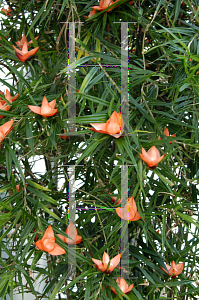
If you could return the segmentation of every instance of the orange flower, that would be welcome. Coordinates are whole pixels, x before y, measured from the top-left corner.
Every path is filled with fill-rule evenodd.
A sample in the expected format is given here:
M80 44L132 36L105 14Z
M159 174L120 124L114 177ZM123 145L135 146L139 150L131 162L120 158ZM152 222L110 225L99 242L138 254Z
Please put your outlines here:
M16 100L19 95L18 93L15 97L12 98L10 92L9 93L8 89L6 89L5 98L7 100L11 103ZM0 98L0 109L7 111L9 111L10 107L10 106L6 104L8 103L4 100ZM0 115L0 118L2 118L5 116ZM0 90L0 94L3 95L3 94Z
M53 230L50 224L47 229L44 234L44 235L41 240L38 240L35 244L40 250L45 251L52 255L58 255L65 254L66 252L64 249L57 244L55 243L55 239Z
M44 96L41 107L37 106L28 105L29 109L33 111L34 113L42 115L43 117L47 117L55 115L57 113L57 109L54 109L54 108L56 104L56 99L55 99L49 103L48 102L46 97Z
M27 43L27 47L30 47L30 44L33 43L31 39L29 42L28 42L26 37L24 33L22 37L21 39L22 40L20 40L14 43L18 46L18 47L22 49L24 44ZM36 40L40 37L38 36L34 39Z
M120 262L121 254L119 254L112 259L110 261L109 255L105 252L104 252L102 260L104 261L102 263L100 260L92 258L92 260L95 264L95 267L103 272L107 273L107 274L111 273L114 269L119 263ZM107 268L107 266L108 267L108 271ZM109 265L109 268L108 266Z
M3 8L2 11L4 14L5 12L5 15L9 17L13 15L9 12L13 11L9 8L11 7L8 7L8 9Z
M168 128L165 128L164 133L166 136L170 136L169 134L169 132ZM176 134L172 134L174 135L170 135L173 137L176 137ZM161 138L159 135L158 140L161 140ZM172 144L171 140L170 142L169 140L169 144ZM174 142L175 142L175 141L174 140Z
M170 266L166 264L165 263L167 270L167 272L162 266L161 269L170 276L173 275L172 278L174 278L180 274L183 270L184 266L184 263L180 263L176 265L174 261L172 261L171 266Z
M161 156L160 155L159 151L158 150L155 146L153 146L146 152L144 148L142 146L142 154L139 153L140 158L145 162L146 162L149 168L151 169L155 169L158 163L164 158L165 154Z
M129 286L128 285L124 278L120 278L118 277L116 281L119 287L124 294L129 294L130 292L133 288L134 284L133 284ZM113 287L111 287L111 289L116 295L117 293Z
M14 119L12 120L7 122L0 126L0 143L2 143L5 138L9 133L12 129L13 128L12 125L14 121Z
M100 0L99 6L94 6L93 5L92 10L89 14L87 18L89 18L93 16L96 12L96 10L101 11L105 10L106 9L113 4L121 0L117 0L114 2L111 0ZM118 6L114 7L113 7L107 10L107 12L109 12L113 9L117 7Z
M32 59L32 58L36 53L39 49L39 47L37 47L29 51L28 50L28 43L26 42L24 42L24 45L23 45L21 50L17 49L14 45L12 45L16 52L16 55L20 61L25 62L26 62Z
M11 103L17 99L19 95L18 93L16 96L12 97L8 89L6 89L6 91L5 96L4 96L6 100L7 100ZM7 103L6 101L0 98L0 103L3 105ZM3 95L3 92L0 91L0 94Z
M119 208L121 207L115 209L117 214L121 219L126 220L132 221L136 221L140 219L142 219L141 218L137 210L137 207L135 201L133 197L129 197L131 198L128 198L128 202L126 204L123 208Z
M69 245L76 244L80 243L82 241L82 237L78 235L77 236L77 231L75 226L71 221L70 223L65 232L66 232L66 234L70 237L68 238L67 238L59 234L56 235L66 243Z
M109 119L106 123L91 123L89 124L95 128L90 128L90 130L101 133L107 134L117 138L121 137L124 127L124 123L122 118L121 113L116 113L118 112L114 111Z

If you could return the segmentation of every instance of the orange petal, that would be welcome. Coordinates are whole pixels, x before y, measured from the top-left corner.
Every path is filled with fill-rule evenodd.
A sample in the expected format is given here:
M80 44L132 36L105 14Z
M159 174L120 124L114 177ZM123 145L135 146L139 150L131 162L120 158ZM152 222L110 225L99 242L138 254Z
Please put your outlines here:
M16 185L16 191L19 192L19 190L20 184Z
M20 51L24 54L28 53L28 43L26 42L24 42L24 45L22 47L22 51Z
M125 293L126 294L130 293L130 292L133 288L134 284L131 284L128 288Z
M167 270L166 271L163 267L159 267L166 273L168 274L166 275L170 275ZM166 264L166 266L167 266L167 265ZM169 267L170 269L170 266Z
M128 288L128 285L125 280L124 278L118 278L116 281L118 284L123 293L127 293L126 292Z
M92 125L96 131L97 132L103 132L104 131L105 133L106 129L106 123L90 123L91 127Z
M105 9L106 8L103 8L99 6L93 6L92 9L96 11L96 10L101 11Z
M44 247L43 246L42 240L37 240L39 241L35 242L35 244L37 247L38 248L43 251L45 251Z
M17 55L18 52L21 56L23 56L24 52L23 54L22 50L20 50L13 45L12 46L15 50Z
M109 119L111 121L109 122L118 123L119 125L120 121L120 115L119 117L120 113L118 113L115 111L114 111Z
M129 209L130 207L130 210L134 210L136 212L137 211L137 207L134 199L133 196L129 198L128 201L125 206L127 206L128 211Z
M27 38L26 37L24 33L22 37L23 38L20 38L22 39L17 42L14 43L20 48L22 48L25 42L28 44Z
M55 110L50 111L52 112L40 114L44 117L48 117L52 116L56 114L58 109L53 109Z
M16 55L18 59L22 62L26 62L26 58L22 55L16 52Z
M80 243L82 241L82 237L78 235L76 237L76 244Z
M110 260L109 255L105 252L104 251L102 259L103 263L105 269L107 269L108 264Z
M43 236L42 240L43 246L44 251L48 252L54 249L55 245L55 237L49 238L44 238Z
M71 237L75 237L77 233L77 231L75 225L71 222L70 221L69 225L66 230L66 234L67 234Z
M51 225L49 225L44 234L43 238L41 239L49 239L54 238L54 233L52 228Z
M66 252L63 248L58 245L59 244L54 243L55 245L54 249L50 251L48 251L49 254L54 255L61 255L66 253Z
M34 56L39 49L39 47L35 48L22 55L21 60L17 54L17 56L22 62L22 59L24 63L25 62L31 59L32 57L33 56Z
M0 130L0 146L1 148L1 144L5 138L5 134L3 134Z
M169 136L169 132L168 128L165 128L164 133L166 136Z
M9 121L0 126L0 130L3 134L7 135L10 131L13 123L14 121L15 120L10 120L12 121Z
M9 111L10 110L10 106L5 104L5 105L2 106L0 103L0 109L5 111ZM3 117L5 116L1 116L1 118Z
M135 213L134 212L130 212L127 210L123 208L117 208L115 209L117 214L120 218L124 220L129 220L130 222L131 218L133 220L135 216Z
M56 99L52 100L49 104L49 105L53 110L56 104Z
M87 18L89 18L96 14L96 10L92 9L94 10L91 10L88 16L84 16Z
M29 44L34 42L32 41L31 39L28 43ZM39 36L38 36L33 39L38 40Z
M121 218L121 209L123 208L116 208L115 210L118 216Z
M165 154L155 160L154 161L150 161L146 164L151 168L157 167L156 166L165 156Z
M6 89L5 95L5 99L9 101L11 104L12 102L11 98L12 100L12 98L10 93L8 89Z
M120 125L115 122L111 122L113 123L109 123L106 128L107 131L110 135L115 134L119 134L121 133L121 129Z
M140 219L141 219L141 217L139 213L137 211L136 213L133 220L130 221L136 221Z
M66 236L60 235L62 234L57 234L58 238L59 237L64 243L66 238L64 237Z
M18 98L19 94L15 95L12 99L11 98L12 102L16 100Z
M35 113L38 114L42 115L41 114L41 108L37 106L28 105L29 109Z
M111 259L109 268L107 269L112 272L115 267L119 264L121 256L121 254L119 254L116 256L112 259Z
M121 132L121 114L116 112L117 111L114 111L109 119L106 123L106 131L110 133L108 134L120 134Z
M183 271L184 265L184 263L180 263L176 265L176 267L177 271L176 269L176 274L174 275L178 275Z
M114 288L112 287L110 287L112 291L116 294L117 294Z
M100 265L101 267L102 263L100 260L92 258L92 260L95 264L95 265L99 267Z
M99 260L92 258L93 262L95 263L95 267L103 272L106 271L107 267L105 267L103 263Z

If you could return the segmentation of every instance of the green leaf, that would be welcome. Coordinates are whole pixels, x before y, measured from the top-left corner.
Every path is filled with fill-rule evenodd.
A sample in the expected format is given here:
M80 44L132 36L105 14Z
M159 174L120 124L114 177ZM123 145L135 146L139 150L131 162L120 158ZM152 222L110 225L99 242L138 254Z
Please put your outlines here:
M26 128L26 132L28 143L33 154L34 156L34 140L32 130L33 132L32 127L32 125L30 121L27 119L25 122Z

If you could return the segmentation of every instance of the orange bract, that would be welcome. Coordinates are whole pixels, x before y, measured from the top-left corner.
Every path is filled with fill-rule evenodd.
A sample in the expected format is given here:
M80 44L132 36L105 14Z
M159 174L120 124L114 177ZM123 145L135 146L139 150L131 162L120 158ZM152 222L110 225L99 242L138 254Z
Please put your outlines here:
M25 62L26 62L32 59L32 58L36 53L39 49L39 47L37 47L29 51L28 50L28 44L29 43L25 42L24 43L21 50L17 49L14 45L12 45L16 52L16 55L20 61Z
M142 146L142 154L139 153L140 158L145 162L146 162L149 168L154 169L155 169L158 163L164 158L165 154L161 156L160 155L159 150L154 146L153 146L146 152L144 148Z
M101 11L105 10L106 9L113 4L121 0L117 0L114 2L111 0L100 0L99 6L94 6L93 5L92 10L87 17L88 18L92 17L96 12L96 10ZM106 11L109 12L113 9L117 7L117 6L115 7L111 7L111 8Z
M5 12L5 15L9 17L12 16L11 10L12 11L10 7L8 7L8 9L3 8L2 11L4 14Z
M165 136L170 136L169 133L169 132L168 128L165 128L164 132ZM171 135L171 137L176 137L176 134L172 134L174 135ZM159 135L158 140L161 140L161 138ZM169 140L169 144L172 144L171 140L170 142ZM174 140L174 142L175 142L175 141Z
M44 96L41 107L37 106L28 105L29 109L33 111L34 113L42 115L43 117L47 117L55 115L57 113L57 109L54 109L54 108L56 104L56 99L55 99L49 103L48 102L46 97Z
M133 197L130 197L128 200L128 201L124 207L122 208L117 208L115 209L117 214L121 219L131 221L136 221L140 219L142 219L141 218L137 210L137 207L135 201Z
M22 49L24 44L26 43L28 48L29 46L30 48L30 44L33 43L31 39L28 43L26 36L25 35L24 33L21 39L22 40L20 40L14 43L18 46L18 47ZM40 37L38 36L34 39L36 40Z
M119 263L120 262L121 254L119 254L112 259L110 260L109 255L105 252L104 252L102 260L104 261L102 263L100 260L92 258L93 262L95 263L95 267L103 272L107 273L111 273L114 269ZM108 271L107 268L107 266L108 267ZM110 262L110 265L109 263ZM108 266L109 265L109 268Z
M66 234L70 237L68 238L67 238L59 234L56 235L66 243L69 245L76 244L80 243L82 241L82 237L78 235L77 236L77 231L74 224L71 221L70 223L66 230Z
M124 294L129 294L130 292L133 288L134 284L133 284L129 286L128 285L124 278L120 278L118 277L116 281L119 287ZM116 295L117 293L113 287L111 287L111 289Z
M172 261L171 266L170 266L166 264L165 263L167 270L167 272L162 266L161 269L170 276L173 275L172 277L174 278L180 274L183 270L184 266L184 263L180 263L176 265L174 261Z
M90 130L101 133L107 134L117 138L121 137L124 127L124 123L122 118L121 113L116 113L118 112L114 111L109 119L106 123L91 123L89 124L95 128L90 128Z
M12 125L14 121L14 119L12 120L7 122L0 126L0 143L2 143L5 138L9 133L12 129L13 128Z
M45 251L52 255L58 255L65 254L66 252L65 250L56 243L55 244L55 239L53 230L50 224L47 229L44 234L44 235L41 240L38 240L35 244L40 250Z
M6 100L7 100L11 103L17 99L19 95L20 94L18 94L13 97L11 95L8 89L6 89L6 92L4 96ZM1 99L1 96L0 99L0 103L3 105L7 103L5 100ZM0 94L3 95L3 92L0 91Z
M7 100L11 103L16 100L19 95L20 94L15 95L17 96L11 97L10 91L9 93L8 89L6 89L5 98ZM11 106L6 104L8 103L4 100L0 98L0 109L7 111L9 111L10 107ZM0 118L2 118L5 116L0 115ZM0 94L3 95L3 92L0 91Z

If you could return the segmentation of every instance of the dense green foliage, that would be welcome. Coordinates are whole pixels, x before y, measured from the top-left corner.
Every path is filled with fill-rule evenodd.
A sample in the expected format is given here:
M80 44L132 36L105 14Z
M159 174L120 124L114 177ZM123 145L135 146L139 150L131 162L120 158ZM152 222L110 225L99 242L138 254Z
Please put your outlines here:
M2 300L8 295L14 300L13 294L20 293L26 298L30 292L37 299L123 299L198 299L199 292L198 277L198 219L199 135L198 128L199 106L199 7L199 0L180 1L176 0L142 0L138 1L120 0L111 11L99 11L91 18L86 18L94 5L99 5L98 1L40 0L25 1L9 0L1 1L1 9L11 7L9 14L2 13L0 37L0 64L3 74L0 79L4 94L7 88L13 96L19 93L19 97L13 102L9 111L0 110L0 126L14 118L13 129L2 142L0 156L0 247L2 256L0 260L0 296ZM129 221L128 227L129 241L129 275L135 279L127 279L128 284L135 284L128 296L122 293L114 280L121 275L118 265L111 274L103 273L95 268L91 258L101 259L105 250L111 258L120 253L120 234L121 220L115 212L111 197L115 193L121 198L121 165L128 165L128 195L134 197L141 219L137 221ZM37 238L41 239L50 223L55 233L64 235L68 221L70 165L75 165L76 180L79 185L76 189L76 227L83 240L76 247L76 277L72 277L67 253L56 257L35 248ZM129 62L129 133L119 138L91 131L89 123L106 122L114 111L120 112L121 84L121 22L128 22ZM76 69L76 115L77 131L71 134L68 121L69 74ZM22 62L18 59L12 46L21 39L23 32L33 43L29 49L40 47L35 56L27 62ZM147 150L154 146L166 157L151 171L139 156L142 146ZM41 105L44 96L50 101L56 99L57 114L45 118L30 111L27 105ZM76 64L70 64L68 57L68 22L75 22L76 40ZM169 277L161 268L172 261L185 263L183 272L175 278ZM68 253L69 246L56 236L56 242ZM166 127L171 135L176 134L176 138L163 135ZM35 285L43 280L43 292ZM116 288L117 296L111 291L110 286ZM61 136L65 131L67 136L64 140ZM39 263L43 258L45 267ZM19 183L19 192L15 189Z

